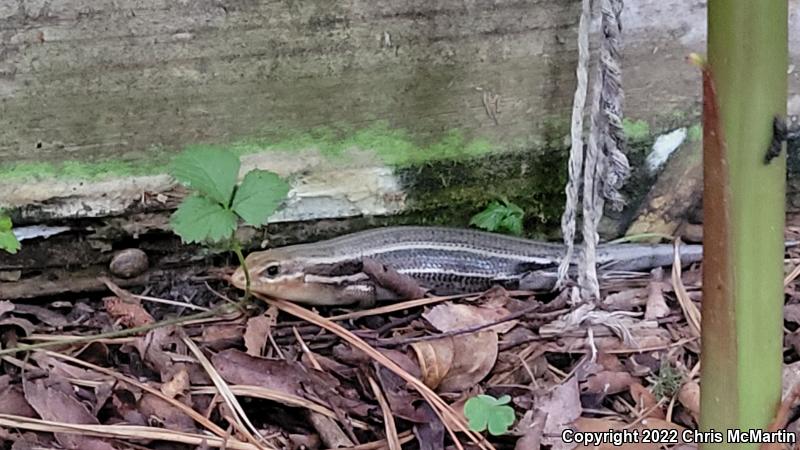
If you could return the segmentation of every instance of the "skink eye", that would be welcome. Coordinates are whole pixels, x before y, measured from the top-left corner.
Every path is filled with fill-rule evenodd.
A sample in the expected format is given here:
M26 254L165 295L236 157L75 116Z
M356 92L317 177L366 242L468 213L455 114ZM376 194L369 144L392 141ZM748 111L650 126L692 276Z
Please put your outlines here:
M274 277L278 275L280 271L280 268L278 264L274 264L267 266L262 273L262 275L266 275L265 276L270 278Z

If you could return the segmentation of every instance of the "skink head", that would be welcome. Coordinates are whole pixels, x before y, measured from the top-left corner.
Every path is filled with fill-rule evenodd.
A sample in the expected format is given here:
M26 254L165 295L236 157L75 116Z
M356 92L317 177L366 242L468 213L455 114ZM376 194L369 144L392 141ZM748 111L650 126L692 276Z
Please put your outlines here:
M305 304L324 305L335 305L342 304L342 286L331 283L331 279L327 277L321 277L313 275L313 266L307 258L295 254L285 249L278 248L259 252L255 252L248 255L245 261L250 273L251 284L250 288L252 292ZM240 289L244 290L246 285L244 270L240 267L234 273L231 280L233 285Z

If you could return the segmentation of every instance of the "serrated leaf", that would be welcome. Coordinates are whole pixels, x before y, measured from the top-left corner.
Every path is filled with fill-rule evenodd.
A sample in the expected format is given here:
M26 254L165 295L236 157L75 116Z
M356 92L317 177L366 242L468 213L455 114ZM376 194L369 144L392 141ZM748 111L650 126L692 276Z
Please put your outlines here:
M239 158L231 152L213 148L201 147L188 150L177 156L173 161L171 168L172 175L180 182L198 191L209 198L218 202L224 206L228 206L235 187L240 166Z
M248 172L235 194L232 204L232 210L238 214L247 224L258 227L264 224L285 198L289 190L289 185L276 174L265 170L253 170Z
M502 232L517 235L521 235L523 231L523 225L524 211L517 205L511 202L503 201L503 203L496 201L492 201L484 210L472 217L470 225L492 232Z
M195 195L185 199L172 216L171 223L174 231L187 243L217 242L231 237L237 226L237 217L233 212L224 208L219 204L205 197Z
M0 232L4 232L9 231L11 230L13 225L11 220L8 216L4 214L0 214Z
M13 254L17 253L21 247L20 243L12 231L10 230L0 231L0 249Z
M516 418L513 408L505 404L511 401L509 396L504 396L498 399L488 395L479 395L469 399L464 406L464 413L468 420L470 430L477 432L481 432L487 429L493 435L501 435L506 433L508 429L514 422Z

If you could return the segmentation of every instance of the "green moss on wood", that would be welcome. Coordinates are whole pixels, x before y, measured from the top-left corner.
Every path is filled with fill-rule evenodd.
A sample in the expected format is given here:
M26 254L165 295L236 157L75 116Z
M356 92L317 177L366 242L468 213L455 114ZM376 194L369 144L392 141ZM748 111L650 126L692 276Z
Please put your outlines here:
M196 144L188 147L203 146L230 150L238 155L244 155L265 152L285 152L316 151L332 161L346 164L350 149L373 151L380 161L391 166L402 167L429 161L465 158L488 154L498 147L483 138L469 138L459 130L448 130L438 138L426 143L418 143L407 130L391 128L386 122L379 122L372 126L356 130L345 126L337 127L321 127L305 132L273 132L271 138L247 139L225 144ZM70 160L59 163L25 162L0 165L0 180L86 179L93 180L125 176L150 175L164 173L164 167L175 153L170 151L151 151L147 159L134 161L112 160L93 162Z
M643 120L631 120L627 118L623 118L623 131L627 139L631 141L639 141L648 138L651 134L649 123Z

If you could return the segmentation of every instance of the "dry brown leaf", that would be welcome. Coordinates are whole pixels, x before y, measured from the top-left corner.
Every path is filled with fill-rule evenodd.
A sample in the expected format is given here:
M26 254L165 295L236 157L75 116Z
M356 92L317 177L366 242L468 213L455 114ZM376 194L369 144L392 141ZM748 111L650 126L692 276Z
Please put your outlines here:
M782 392L781 397L784 398L788 396L792 389L794 385L800 384L800 362L795 362L790 364L785 364L782 371Z
M46 308L34 305L18 304L15 308L15 312L22 314L33 315L40 321L45 324L59 329L70 324L70 321L63 315ZM0 307L0 315L2 315L2 307Z
M174 363L172 354L187 355L187 350L179 336L181 331L174 327L161 327L149 331L144 337L135 339L134 344L142 359L149 363L154 369L160 372L163 381L169 378L169 374ZM170 349L169 353L164 349Z
M78 399L56 388L45 386L45 380L40 379L33 382L23 382L25 399L41 418L45 420L75 424L87 424L96 425L100 423L95 416L90 413ZM97 438L64 433L55 433L56 440L67 449L80 449L89 448L101 450L114 450L113 446L106 442Z
M507 309L501 306L479 306L450 303L446 303L435 306L423 314L423 317L435 328L440 331L445 332L463 329L487 324L507 317L510 313ZM506 333L518 323L515 319L486 328L501 334Z
M664 317L670 314L670 309L663 294L663 283L659 280L651 280L648 286L648 293L644 319L647 320L653 320Z
M796 303L791 304L784 305L784 320L790 322L800 324L800 304Z
M546 414L540 410L528 410L525 414L516 427L524 435L515 443L515 450L536 450L540 449L546 418Z
M16 385L0 388L0 412L13 412L14 414L26 417L37 417L36 413L27 402L21 388Z
M473 386L485 378L491 371L497 359L498 347L498 338L497 333L491 330L484 330L476 333L455 337L454 342L454 358L450 370L439 385L439 390L446 392L460 392Z
M16 317L9 317L0 319L0 328L5 327L15 327L21 330L22 332L19 336L30 336L35 331L35 326L29 321L25 319Z
M0 317L4 314L15 310L15 304L10 301L0 301Z
M606 433L610 430L619 430L623 429L636 430L640 431L644 429L659 430L676 430L677 434L678 442L681 442L680 435L684 428L676 424L658 419L650 418L644 419L633 427L629 427L625 422L608 418L586 418L582 417L574 422L574 430L582 432L599 432ZM626 443L616 447L613 443L603 443L596 446L578 445L575 449L614 450L660 450L662 444L637 442L638 443Z
M639 381L627 372L601 371L588 377L586 381L582 384L582 391L586 393L611 395L628 390L629 386Z
M203 327L202 335L197 341L208 345L216 349L228 348L241 342L242 341L245 328L243 325L236 323L230 324L208 325Z
M597 363L604 369L608 371L620 371L624 370L624 366L620 360L619 357L613 354L603 353L599 353L597 356Z
M648 296L648 290L644 288L639 288L637 289L625 289L617 293L611 294L605 297L602 302L602 306L604 310L613 311L621 310L624 311L629 311L646 303L646 300Z
M195 423L193 419L177 408L158 397L149 393L144 393L137 404L138 411L146 417L150 419L154 419L161 424L165 429L190 432L196 431Z
M698 383L694 381L689 381L681 387L678 393L678 401L689 411L696 422L699 420L700 408L700 387Z
M418 342L411 344L411 348L415 352L421 375L420 377L424 384L432 389L436 389L452 367L454 354L454 345L452 337L447 337L435 340Z
M189 374L185 364L177 364L173 367L176 369L170 379L166 382L162 384L160 390L167 397L174 398L182 394L188 390L190 386L189 379Z
M277 360L255 357L234 349L230 349L218 353L212 356L211 362L227 383L259 386L269 389L294 395L302 395L302 388L301 383L306 377L303 369L299 364L281 360Z
M553 450L571 449L574 445L566 444L561 438L561 432L568 427L581 416L583 410L581 403L578 382L576 377L570 377L567 381L551 389L546 395L536 399L536 408L546 414L546 420L543 432L542 444L552 446Z
M658 401L654 395L649 390L639 383L632 383L630 387L630 395L634 400L639 412L649 411L646 415L646 417L661 419L665 419L665 414L662 408L655 407L658 403Z
M115 321L119 321L124 327L138 327L151 324L155 322L154 318L145 310L141 304L127 302L118 297L107 297L103 299L105 308L108 313Z
M422 379L427 386L445 392L460 392L480 382L493 368L497 358L497 333L490 330L484 330L480 332L414 343L412 347L416 353L422 374Z
M244 341L247 354L258 357L263 355L271 328L275 322L275 317L265 314L253 317L248 320L245 328L244 337Z

